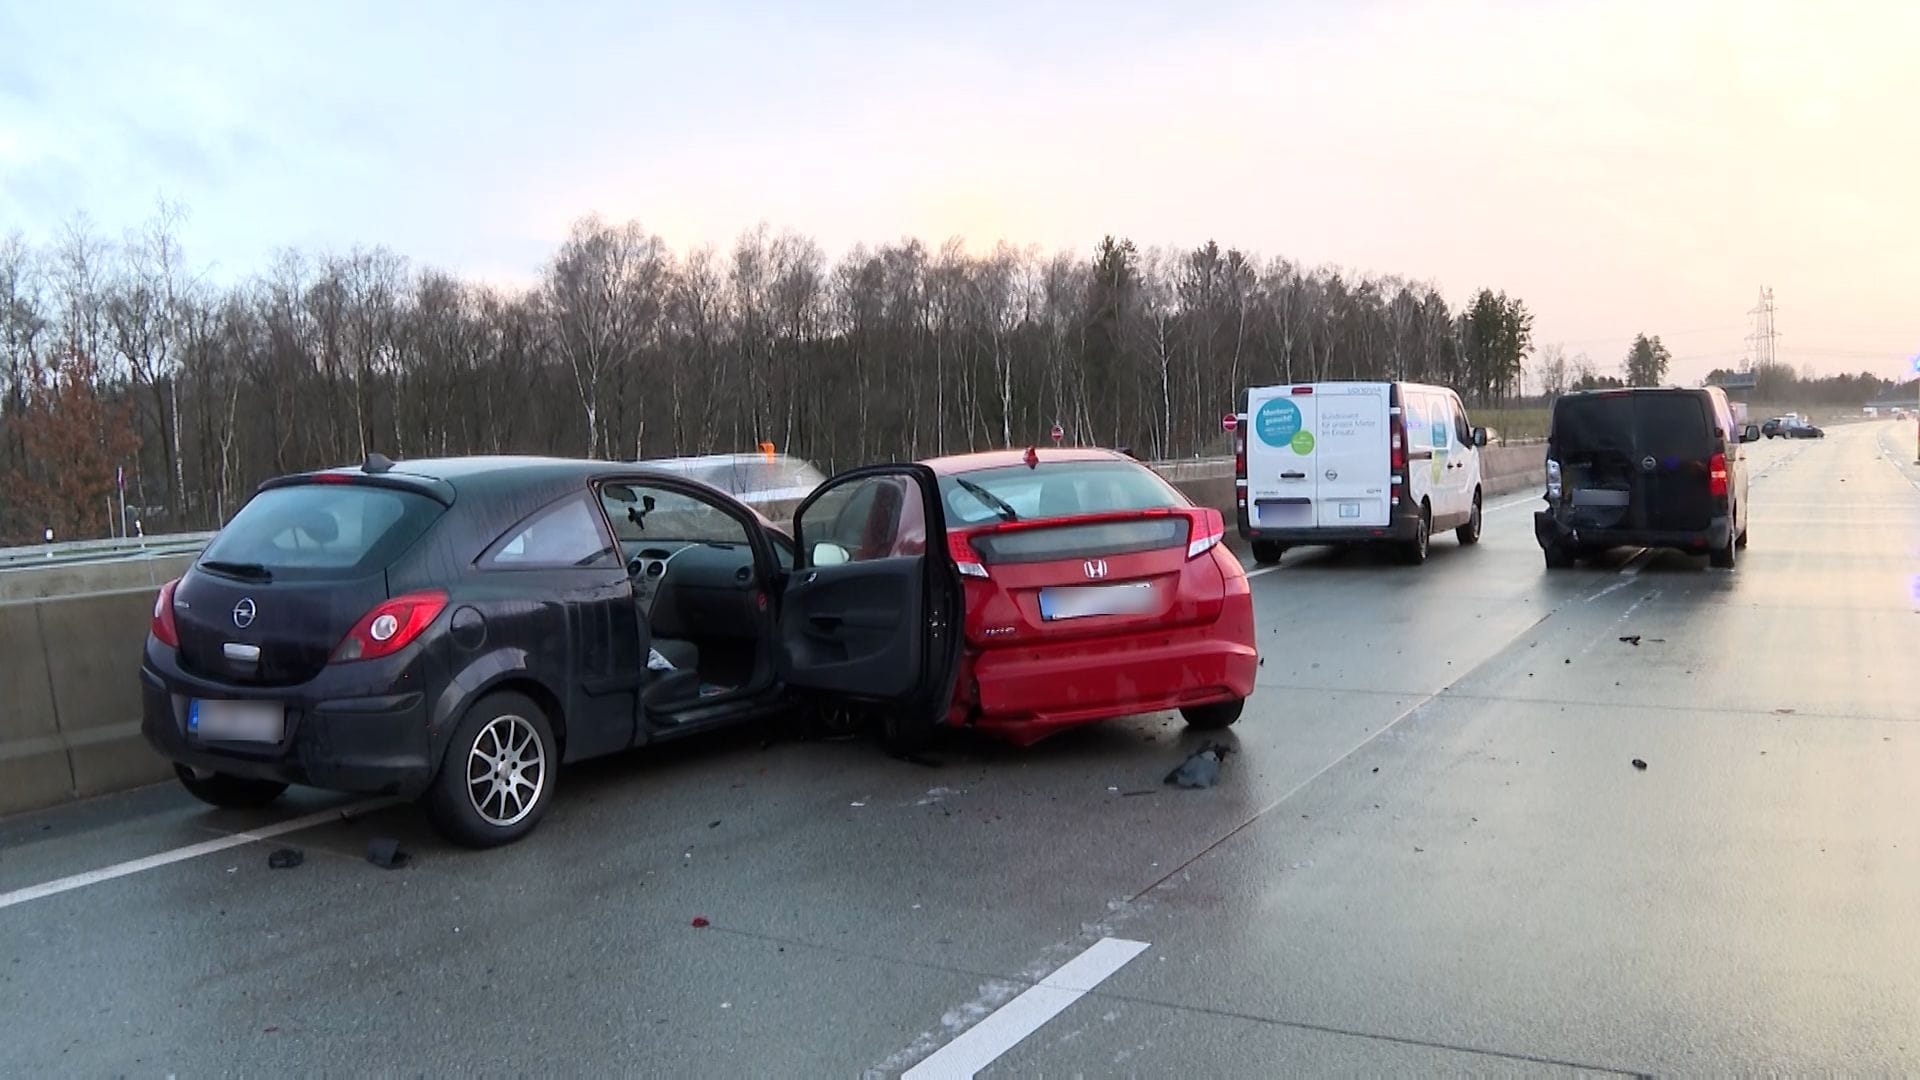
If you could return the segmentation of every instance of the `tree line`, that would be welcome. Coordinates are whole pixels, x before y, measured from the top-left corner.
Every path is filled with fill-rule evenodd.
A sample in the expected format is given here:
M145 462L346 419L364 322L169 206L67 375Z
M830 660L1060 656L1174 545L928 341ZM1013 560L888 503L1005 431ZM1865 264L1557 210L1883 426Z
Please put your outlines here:
M81 538L117 532L116 470L124 467L127 500L145 533L216 527L268 476L359 461L374 450L395 458L507 452L631 459L748 450L765 441L834 470L865 462L1043 443L1057 421L1071 443L1126 447L1143 458L1167 458L1220 449L1220 419L1253 383L1399 377L1451 384L1477 403L1495 403L1516 392L1531 345L1532 317L1520 300L1484 289L1455 311L1432 285L1260 257L1220 245L1148 250L1109 236L1088 256L1001 244L984 253L909 239L829 256L809 237L760 226L730 245L677 253L638 224L580 219L531 286L506 289L415 264L383 246L317 254L283 250L262 272L225 284L197 273L181 248L182 212L164 205L154 219L111 242L82 220L40 245L15 232L0 248L0 539Z

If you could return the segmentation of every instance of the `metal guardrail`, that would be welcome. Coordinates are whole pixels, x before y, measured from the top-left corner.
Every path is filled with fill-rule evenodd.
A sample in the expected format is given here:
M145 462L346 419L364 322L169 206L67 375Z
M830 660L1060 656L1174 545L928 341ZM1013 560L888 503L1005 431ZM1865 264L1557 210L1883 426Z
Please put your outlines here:
M211 531L130 538L63 542L0 549L0 570L15 568L37 568L187 553L205 546L215 534Z

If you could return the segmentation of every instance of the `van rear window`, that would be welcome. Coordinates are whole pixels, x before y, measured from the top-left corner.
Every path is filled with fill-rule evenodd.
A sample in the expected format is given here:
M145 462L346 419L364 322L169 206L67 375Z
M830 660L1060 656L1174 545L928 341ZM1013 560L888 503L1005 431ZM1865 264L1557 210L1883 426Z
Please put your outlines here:
M1707 456L1713 448L1712 425L1703 395L1683 392L1644 392L1579 398L1563 398L1554 411L1551 440L1560 451L1617 451L1630 454L1688 458Z
M250 500L204 551L200 561L260 566L277 578L298 579L359 577L386 568L444 512L440 503L417 493L372 486L330 483L278 487L261 492Z

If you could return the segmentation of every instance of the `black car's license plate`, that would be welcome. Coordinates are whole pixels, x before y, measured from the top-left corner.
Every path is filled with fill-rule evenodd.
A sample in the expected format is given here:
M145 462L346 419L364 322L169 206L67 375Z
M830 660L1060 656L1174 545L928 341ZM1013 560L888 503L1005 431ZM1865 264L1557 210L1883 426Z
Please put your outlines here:
M278 743L284 736L285 708L277 703L196 699L190 702L187 727L189 735L204 740L244 742Z

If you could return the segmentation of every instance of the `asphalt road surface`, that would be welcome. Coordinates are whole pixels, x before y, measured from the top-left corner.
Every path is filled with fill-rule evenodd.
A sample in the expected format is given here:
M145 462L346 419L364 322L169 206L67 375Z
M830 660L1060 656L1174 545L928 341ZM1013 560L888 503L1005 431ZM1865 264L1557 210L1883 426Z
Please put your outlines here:
M1856 424L1819 441L1753 445L1752 544L1730 574L1681 555L1619 552L1604 566L1547 574L1530 532L1531 498L1496 500L1479 548L1439 540L1426 567L1302 550L1253 580L1265 666L1216 788L1175 791L1160 778L1202 741L1165 715L1114 723L1022 750L953 738L925 766L888 760L865 742L791 742L744 733L571 770L544 825L524 844L478 855L437 843L415 810L299 791L266 813L211 812L166 785L0 823L0 1074L459 1073L856 1076L865 1073L1034 1076L1478 1073L1920 1072L1920 733L1911 722L1920 696L1920 477L1906 425ZM362 857L372 837L395 836L416 861L384 871ZM303 866L268 868L279 846L302 849Z

